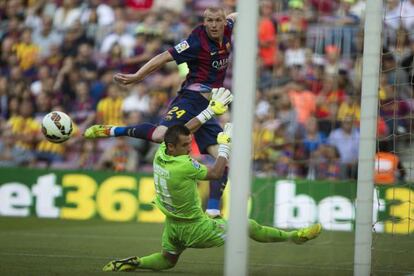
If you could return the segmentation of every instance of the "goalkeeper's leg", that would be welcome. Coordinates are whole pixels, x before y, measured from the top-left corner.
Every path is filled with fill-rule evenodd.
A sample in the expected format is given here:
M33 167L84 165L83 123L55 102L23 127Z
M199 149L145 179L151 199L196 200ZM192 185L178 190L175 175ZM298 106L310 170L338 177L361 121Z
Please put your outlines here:
M137 269L163 270L169 269L174 267L178 261L179 255L172 254L164 251L163 252L155 253L148 256L140 257L131 257L123 259L111 261L103 267L103 271L133 271Z
M291 241L297 244L300 244L318 237L321 231L321 224L316 224L309 227L293 231L284 231L273 227L263 226L259 224L254 220L250 219L249 222L249 235L253 240L264 243L279 242Z

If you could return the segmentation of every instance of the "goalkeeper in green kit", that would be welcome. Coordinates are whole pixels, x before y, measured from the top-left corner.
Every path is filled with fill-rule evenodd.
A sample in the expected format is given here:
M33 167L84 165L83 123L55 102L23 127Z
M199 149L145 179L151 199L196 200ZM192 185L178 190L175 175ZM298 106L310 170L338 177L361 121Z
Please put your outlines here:
M226 112L227 106L232 101L232 96L229 90L222 88L212 90L212 97L207 111L192 119L185 125L176 125L169 127L163 141L155 155L153 163L154 177L156 192L155 204L166 216L165 225L162 237L162 251L143 257L131 257L112 261L103 267L103 271L132 271L138 269L163 270L173 268L178 260L181 253L187 248L206 248L222 246L225 242L226 228L226 220L219 218L212 219L203 212L197 189L197 180L206 180L217 179L222 176L230 156L231 136L231 123L226 124L223 131L218 135L219 153L213 167L209 168L193 159L189 156L191 141L191 135L205 120L199 116L210 114L220 115ZM310 227L288 232L276 228L259 225L256 221L249 219L249 235L253 240L265 243L290 241L297 244L301 244L318 236L321 231L321 224L316 224Z

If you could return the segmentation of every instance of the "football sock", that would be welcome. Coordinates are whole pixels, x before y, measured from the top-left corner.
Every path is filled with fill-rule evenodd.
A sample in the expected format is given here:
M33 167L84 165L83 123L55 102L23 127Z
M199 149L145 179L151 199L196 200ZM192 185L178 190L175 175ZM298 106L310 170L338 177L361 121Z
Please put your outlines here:
M226 186L228 178L228 169L227 167L221 179L215 180L210 181L210 192L208 201L207 205L207 209L220 209L220 199Z
M138 138L143 139L148 141L152 141L152 135L156 127L157 126L149 123L144 123L142 124L137 125L133 126L115 127L114 126L111 130L111 135L116 136L114 137L121 136L126 136Z
M282 242L290 240L291 237L297 233L297 231L289 231L291 232L281 230L273 227L263 226L257 223L255 220L249 219L249 235L253 240L264 243L277 242Z
M140 257L140 261L139 268L142 269L162 270L167 269L174 267L174 263L173 265L168 259L164 257L162 253L155 253L153 254L148 256Z

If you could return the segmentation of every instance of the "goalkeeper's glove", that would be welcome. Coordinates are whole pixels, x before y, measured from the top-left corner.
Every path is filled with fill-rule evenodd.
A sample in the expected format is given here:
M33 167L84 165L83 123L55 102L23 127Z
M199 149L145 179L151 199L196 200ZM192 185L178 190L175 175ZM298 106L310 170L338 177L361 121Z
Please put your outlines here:
M197 118L202 124L209 120L215 115L220 115L224 114L227 110L228 109L228 105L232 102L233 96L229 90L222 87L220 88L213 88L212 91L212 95L209 104L209 106L198 115Z
M222 156L228 160L230 156L230 152L232 137L232 123L228 123L224 126L224 130L218 134L217 141L219 145L218 152L218 156Z

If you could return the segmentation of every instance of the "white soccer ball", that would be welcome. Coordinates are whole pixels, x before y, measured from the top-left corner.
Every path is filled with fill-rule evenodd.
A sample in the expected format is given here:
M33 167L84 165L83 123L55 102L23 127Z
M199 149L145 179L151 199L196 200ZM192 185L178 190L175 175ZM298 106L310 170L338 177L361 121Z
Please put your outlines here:
M44 116L42 123L42 132L48 141L55 143L60 143L64 142L69 139L72 133L73 127L71 118L63 112L57 111L53 111Z

